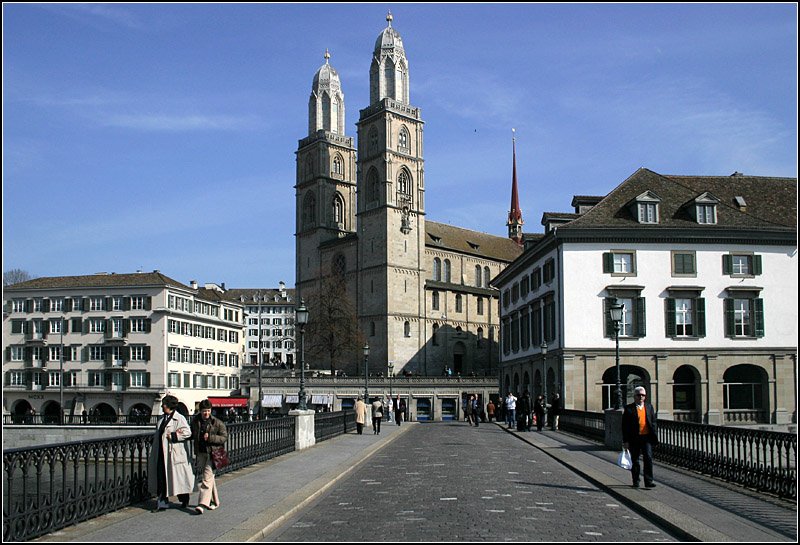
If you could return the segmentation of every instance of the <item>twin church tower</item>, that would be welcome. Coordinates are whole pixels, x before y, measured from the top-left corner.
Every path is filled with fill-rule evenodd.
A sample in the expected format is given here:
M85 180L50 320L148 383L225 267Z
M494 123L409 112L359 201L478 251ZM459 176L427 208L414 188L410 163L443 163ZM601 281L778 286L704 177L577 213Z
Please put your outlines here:
M440 376L447 367L460 374L496 372L499 321L496 289L489 289L489 281L522 252L519 224L512 227L509 213L509 236L515 239L499 237L429 221L425 217L424 125L419 110L410 103L409 66L400 35L392 26L392 14L387 15L388 25L376 39L370 70L370 105L361 111L357 125L357 143L345 133L345 102L339 75L329 63L330 56L326 50L325 63L314 76L309 104L308 136L299 141L297 153L296 210L296 290L308 305L312 320L322 319L322 300L332 285L347 286L342 292L356 319L362 338L370 346L369 372L386 374L391 363L396 371ZM337 361L314 361L316 367L330 366L352 375L364 373L359 364L363 358L360 346L341 352L315 355L313 360L331 358ZM516 174L514 170L512 212L516 193ZM306 346L319 346L318 339L309 339Z

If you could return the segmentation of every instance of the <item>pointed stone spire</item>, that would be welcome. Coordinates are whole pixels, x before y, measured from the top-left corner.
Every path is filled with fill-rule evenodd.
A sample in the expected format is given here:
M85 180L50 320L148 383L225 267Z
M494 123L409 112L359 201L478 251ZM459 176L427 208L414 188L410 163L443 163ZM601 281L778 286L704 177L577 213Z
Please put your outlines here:
M522 226L524 222L522 218L522 212L519 204L518 187L516 165L515 138L515 129L512 128L512 155L513 159L512 180L511 207L508 216L507 227L508 225L508 237L521 245L522 243Z

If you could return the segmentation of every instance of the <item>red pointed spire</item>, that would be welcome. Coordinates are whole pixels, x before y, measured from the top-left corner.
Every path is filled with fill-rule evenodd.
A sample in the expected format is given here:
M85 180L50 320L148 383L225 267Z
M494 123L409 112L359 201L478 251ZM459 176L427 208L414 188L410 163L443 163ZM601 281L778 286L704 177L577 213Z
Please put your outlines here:
M522 245L522 226L524 222L522 218L522 212L519 204L518 187L516 165L515 137L512 137L513 161L511 208L508 215L508 237Z

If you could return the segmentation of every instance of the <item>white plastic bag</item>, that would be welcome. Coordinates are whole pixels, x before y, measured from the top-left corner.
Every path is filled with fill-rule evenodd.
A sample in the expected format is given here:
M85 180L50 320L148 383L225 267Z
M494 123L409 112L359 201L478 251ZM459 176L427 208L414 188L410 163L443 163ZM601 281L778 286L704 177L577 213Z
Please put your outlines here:
M632 467L632 462L630 453L627 449L623 449L620 454L617 461L618 466L625 470L630 470Z

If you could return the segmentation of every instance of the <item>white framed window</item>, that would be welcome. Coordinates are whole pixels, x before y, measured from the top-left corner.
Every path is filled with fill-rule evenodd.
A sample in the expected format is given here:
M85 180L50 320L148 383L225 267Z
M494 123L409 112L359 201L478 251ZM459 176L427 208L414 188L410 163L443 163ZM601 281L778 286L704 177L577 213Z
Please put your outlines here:
M23 299L13 299L12 302L12 312L15 313L24 313L25 311L25 300Z
M638 203L638 219L639 223L649 223L653 224L658 223L658 203L647 202L645 203Z
M89 311L99 311L104 310L104 303L105 299L103 297L95 296L89 298Z
M55 298L50 300L50 312L64 312L64 298Z
M61 345L51 345L48 347L49 357L49 361L60 361L61 357Z
M10 361L23 361L25 353L25 346L10 346Z
M43 305L43 301L42 298L35 298L33 299L32 308L33 312L42 312Z
M611 251L603 254L603 272L615 275L625 275L632 276L636 274L636 265L635 252L631 251Z
M145 310L144 296L131 296L131 306L130 310Z
M106 323L105 319L99 318L93 318L89 320L89 333L101 333L105 332L106 328Z
M90 361L100 361L104 360L105 351L103 346L92 345L94 346L90 346L89 357Z
M112 299L112 310L116 311L120 311L124 310L124 298L121 296L114 296Z
M698 224L716 224L716 206L712 204L698 204L696 208L697 220Z
M694 310L693 299L675 299L676 325L676 335L685 337L694 335L694 326L693 321Z
M9 374L9 386L25 386L25 373L21 371L11 371Z
M169 347L168 350L168 361L179 361L179 349L176 347Z
M175 372L170 372L168 375L168 386L172 388L180 388L180 374Z
M49 320L49 334L60 334L62 331L62 325L63 321L60 317L59 319L53 319Z
M147 385L146 376L146 372L142 371L132 371L129 373L130 381L130 387L144 387Z
M60 381L61 377L60 372L49 372L48 375L48 386L51 387L56 387L60 386Z

